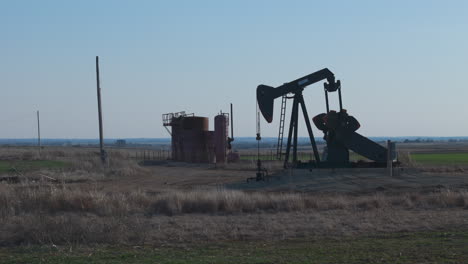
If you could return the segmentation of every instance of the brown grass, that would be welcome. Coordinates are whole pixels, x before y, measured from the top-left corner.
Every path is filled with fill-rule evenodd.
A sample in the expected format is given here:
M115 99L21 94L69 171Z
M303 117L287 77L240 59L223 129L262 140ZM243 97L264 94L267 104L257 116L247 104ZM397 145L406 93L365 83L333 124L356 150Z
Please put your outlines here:
M72 165L64 169L25 172L23 176L27 179L19 184L0 183L0 245L39 244L85 244L96 243L119 244L177 243L195 241L286 239L300 237L352 235L382 232L430 230L468 228L468 191L444 189L432 192L382 193L356 195L344 194L335 194L246 192L222 189L197 189L189 191L167 189L156 194L137 190L124 193L103 191L97 181L113 180L117 182L121 176L130 177L138 175L148 175L148 171L132 160L128 160L124 152L110 151L109 166L103 166L94 150L86 149L65 150L61 149L46 149L39 158L32 149L1 149L0 159L20 160L25 159L46 159L66 161ZM53 183L43 180L44 176L58 179ZM86 184L67 184L76 181L86 181Z
M0 150L0 160L18 161L31 160L50 160L63 161L68 165L63 168L50 171L46 169L39 171L19 171L20 176L36 180L43 175L50 177L56 178L62 181L68 182L73 181L101 180L105 178L125 177L148 174L147 169L138 165L136 160L128 159L128 153L124 150L112 149L108 150L108 162L103 165L100 160L98 149L92 148L75 148L49 147L41 150L40 155L38 150L30 147L15 147L9 148L2 147Z
M313 234L322 234L326 231L336 235L386 231L425 230L467 225L465 220L468 215L468 192L446 190L430 193L410 193L397 195L381 194L356 196L346 195L320 195L293 193L248 193L223 189L213 190L197 190L186 192L173 190L152 194L136 191L128 193L106 193L96 189L74 189L64 185L46 185L30 184L14 185L0 184L0 223L0 245L34 244L121 243L160 243L181 240L186 241L236 239L292 238ZM462 218L453 218L458 213Z
M468 210L440 210L436 211L420 210L375 210L351 212L340 210L332 210L319 213L313 211L247 214L223 215L208 215L204 214L148 217L135 215L122 217L101 217L72 213L63 213L55 215L26 215L11 217L2 222L0 229L0 245L39 244L60 245L84 244L89 245L97 243L114 244L149 244L186 243L204 241L289 239L305 237L309 238L320 237L338 238L344 236L368 235L385 232L400 232L446 230L466 230L468 225L464 219L468 218Z
M398 154L398 160L403 168L404 167L412 168L416 167L416 164L412 159L409 151L399 151Z
M361 211L381 209L392 209L396 208L408 210L417 209L468 208L468 191L461 191L442 190L439 192L427 193L379 194L354 196L342 194L326 194L319 195L295 193L277 193L247 192L221 189L184 191L172 190L154 194L150 194L139 191L135 191L127 193L106 193L97 189L86 190L69 187L65 185L39 185L33 184L11 185L3 184L0 194L0 214L2 218L14 215L33 213L42 213L55 214L63 212L89 213L101 216L122 216L134 214L155 215L210 214L236 214L266 212L275 213L279 212L345 210L350 211Z

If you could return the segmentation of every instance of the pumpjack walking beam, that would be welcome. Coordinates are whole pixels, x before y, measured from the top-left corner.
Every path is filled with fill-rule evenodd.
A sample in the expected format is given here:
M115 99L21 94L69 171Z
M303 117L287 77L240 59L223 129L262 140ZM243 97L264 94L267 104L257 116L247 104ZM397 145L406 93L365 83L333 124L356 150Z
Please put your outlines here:
M329 69L325 68L323 69L275 88L265 85L259 85L257 88L257 100L261 113L268 123L271 123L273 119L273 110L274 100L279 97L286 95L290 93L294 94L293 110L292 109L285 160L285 167L288 163L291 145L291 140L293 140L293 163L297 163L297 145L298 117L299 105L300 103L306 123L311 143L313 148L316 165L319 166L320 162L319 154L316 145L303 97L302 92L304 88L312 84L324 80L328 81L324 83L324 87L327 92L333 92L339 90L340 86L340 81L336 81L333 73Z

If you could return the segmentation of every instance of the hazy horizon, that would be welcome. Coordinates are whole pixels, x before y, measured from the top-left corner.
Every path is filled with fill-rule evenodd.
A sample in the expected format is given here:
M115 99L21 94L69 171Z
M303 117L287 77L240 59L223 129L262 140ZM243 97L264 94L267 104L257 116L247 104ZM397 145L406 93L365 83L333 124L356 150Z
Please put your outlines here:
M381 139L386 139L384 138L393 139L425 139L468 139L468 136L449 136L445 137L437 136L370 136L367 138L374 139L378 138ZM171 137L160 137L156 138L146 137L108 137L103 140L115 140L119 139L130 140L171 140ZM41 141L48 140L56 140L60 141L71 140L88 140L99 141L98 136L93 138L41 138ZM0 140L18 140L18 141L22 140L37 141L37 138L32 137L30 138L0 138ZM244 136L246 137L235 137L239 140L251 139L256 140L256 137ZM271 140L277 140L277 137L262 137L262 140L266 139ZM298 139L303 140L309 140L309 136L299 136ZM324 138L321 136L315 136L315 140L321 140ZM233 144L235 144L235 140ZM284 138L287 139L287 137Z
M161 115L170 112L186 111L209 117L212 130L214 116L221 110L228 112L230 102L234 105L235 137L255 137L255 91L258 84L277 86L326 67L333 71L342 84L344 107L361 122L361 127L357 132L369 137L440 137L468 135L468 124L465 120L468 110L468 92L464 78L468 73L468 33L468 1L422 1L380 2L369 1L335 2L301 1L240 1L230 2L208 1L174 1L168 2L146 1L82 1L76 2L54 1L5 1L0 3L1 43L0 85L3 99L0 105L1 138L36 138L36 109L41 111L41 134L43 138L96 138L98 134L95 69L95 55L100 57L104 128L105 138L164 138L169 136L162 125ZM325 111L322 82L303 90L310 117ZM276 100L273 124L268 124L262 119L262 137L277 136L280 99ZM301 120L299 137L306 136L305 124ZM336 95L331 94L331 106L336 109ZM315 137L322 134L314 128Z

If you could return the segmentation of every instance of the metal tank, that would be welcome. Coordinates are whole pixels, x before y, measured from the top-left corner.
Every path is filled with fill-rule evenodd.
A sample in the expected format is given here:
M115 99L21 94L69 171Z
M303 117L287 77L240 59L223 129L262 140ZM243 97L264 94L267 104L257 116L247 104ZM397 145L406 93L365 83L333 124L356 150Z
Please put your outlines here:
M177 118L173 118L171 122L172 130L172 160L196 163L214 162L212 157L210 160L210 135L208 130L209 124L209 119L205 117L189 116L182 116Z
M214 122L215 120L214 141L215 147L216 163L225 163L226 161L227 150L228 144L228 134L229 120L229 116L223 113L216 116L215 117Z

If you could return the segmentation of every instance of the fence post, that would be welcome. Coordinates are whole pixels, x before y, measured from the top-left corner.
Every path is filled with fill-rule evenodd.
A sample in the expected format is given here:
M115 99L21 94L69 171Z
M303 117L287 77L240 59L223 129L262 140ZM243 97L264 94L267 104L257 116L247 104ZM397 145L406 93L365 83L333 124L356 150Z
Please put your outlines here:
M392 146L392 142L389 140L387 140L387 167L388 173L390 177L393 177L393 169Z

